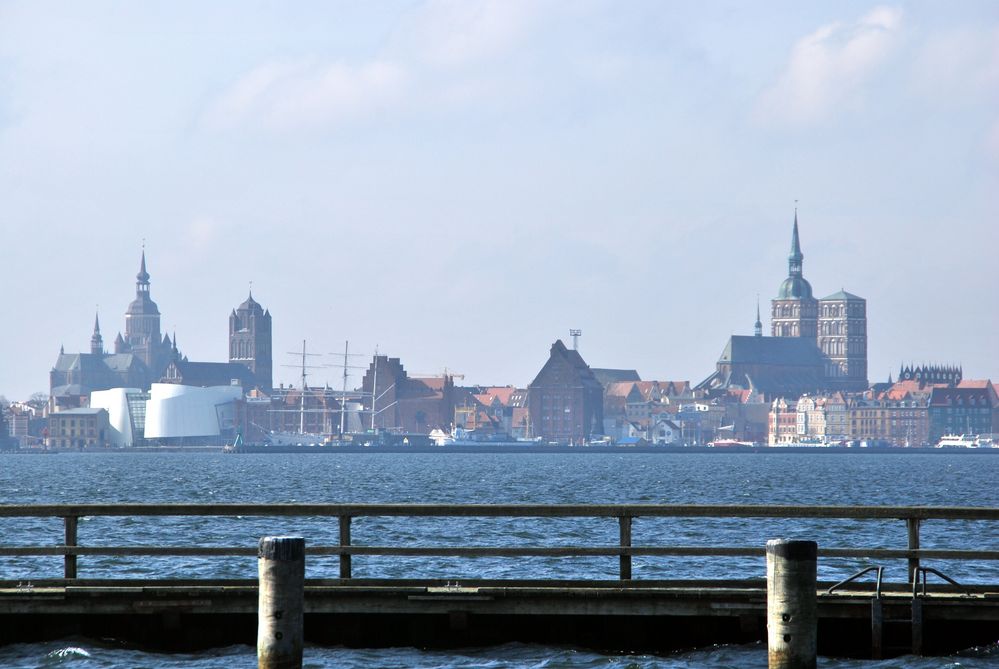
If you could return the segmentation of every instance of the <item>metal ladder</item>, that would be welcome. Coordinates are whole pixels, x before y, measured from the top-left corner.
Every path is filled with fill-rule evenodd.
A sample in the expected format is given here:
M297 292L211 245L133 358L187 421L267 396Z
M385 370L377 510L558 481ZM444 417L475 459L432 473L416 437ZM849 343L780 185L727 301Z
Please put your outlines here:
M881 590L884 567L876 566L863 569L852 576L834 585L827 590L827 594L831 594L837 589L858 579L868 573L877 571L875 594L871 601L871 659L882 660L886 650L909 652L914 655L921 656L923 649L923 630L924 626L923 609L924 598L926 594L926 582L928 574L934 574L958 588L965 589L961 584L936 569L918 566L913 570L912 589L912 596L909 602L909 617L885 617L884 597ZM901 646L885 647L885 626L908 626L910 630L910 646Z

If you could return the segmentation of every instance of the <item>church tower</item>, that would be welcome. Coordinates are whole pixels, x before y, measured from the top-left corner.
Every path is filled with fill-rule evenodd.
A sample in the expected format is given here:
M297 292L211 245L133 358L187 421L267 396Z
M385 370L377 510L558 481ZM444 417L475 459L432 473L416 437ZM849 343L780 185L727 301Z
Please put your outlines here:
M246 300L233 311L229 318L229 361L242 364L252 371L261 388L267 392L272 391L272 333L270 313L254 300L251 292Z
M772 336L779 337L799 337L815 340L817 336L818 304L812 293L812 287L802 274L803 256L800 246L797 216L795 209L791 246L788 267L788 276L781 284L777 297L772 300L772 312L771 316Z
M150 276L146 269L146 261L143 249L139 271L136 277L136 298L129 304L125 318L125 331L120 351L118 342L116 342L116 352L131 352L142 360L154 375L160 372L165 364L164 346L160 331L160 315L157 305L150 298Z
M817 343L827 361L826 377L832 382L849 391L863 390L868 387L867 372L867 316L865 299L842 290L819 301L819 331Z

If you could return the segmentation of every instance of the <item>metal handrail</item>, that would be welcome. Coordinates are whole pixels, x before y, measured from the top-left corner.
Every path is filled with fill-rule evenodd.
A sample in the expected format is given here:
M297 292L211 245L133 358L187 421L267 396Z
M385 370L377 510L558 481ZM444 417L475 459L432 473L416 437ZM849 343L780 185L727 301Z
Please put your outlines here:
M340 578L351 578L351 557L357 555L457 557L542 557L619 556L621 581L631 579L632 556L763 557L763 547L661 546L632 545L632 520L639 517L792 518L827 518L878 520L893 519L907 523L908 546L904 549L822 547L818 552L821 557L884 559L907 559L911 583L917 579L920 559L957 560L999 560L999 550L920 549L919 531L922 520L999 520L999 508L941 507L656 505L418 504L68 504L64 505L0 505L0 517L61 517L65 522L65 543L57 546L0 546L0 556L64 556L64 578L77 578L77 556L253 556L257 549L244 546L78 546L78 520L87 517L245 516L262 517L335 517L339 519L340 544L308 547L308 554L340 556ZM617 518L620 524L619 545L530 547L518 546L352 546L349 534L353 518L376 516L548 518Z
M229 503L219 504L115 504L0 505L0 517L133 516L313 516L512 517L640 517L801 518L956 520L999 520L999 507L870 506L745 505L567 504L315 504L308 503L276 504Z
M853 575L839 582L828 588L827 593L831 595L836 590L850 583L855 581L864 575L876 570L876 582L875 597L880 599L883 574L884 568L881 566L873 566L861 570Z

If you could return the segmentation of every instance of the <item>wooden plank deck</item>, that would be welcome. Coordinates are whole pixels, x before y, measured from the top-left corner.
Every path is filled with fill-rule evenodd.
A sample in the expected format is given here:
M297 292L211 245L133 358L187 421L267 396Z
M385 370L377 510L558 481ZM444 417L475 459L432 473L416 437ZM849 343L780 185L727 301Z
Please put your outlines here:
M660 581L640 582L465 581L461 582L350 580L308 581L305 595L306 639L315 642L366 646L409 644L429 647L517 641L568 643L609 649L666 652L707 644L764 642L765 638L766 587L764 581ZM92 633L151 646L175 649L254 641L258 591L254 581L85 581L70 583L61 580L32 583L0 582L0 640L46 637L45 630L55 638L66 633ZM975 586L970 593L942 587L931 588L921 599L925 651L936 655L994 641L999 633L999 587ZM833 655L870 656L872 587L826 593L824 585L817 593L821 653ZM904 584L887 587L881 599L886 620L906 618L912 602L911 590ZM907 652L908 637L904 631L895 642L899 652Z

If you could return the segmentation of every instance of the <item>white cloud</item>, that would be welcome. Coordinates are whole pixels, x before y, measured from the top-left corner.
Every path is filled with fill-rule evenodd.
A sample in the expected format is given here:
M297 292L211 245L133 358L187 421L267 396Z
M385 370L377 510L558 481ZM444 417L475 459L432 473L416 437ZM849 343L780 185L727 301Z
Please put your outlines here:
M503 97L496 88L509 88L510 81L497 76L496 65L502 66L548 14L548 0L430 0L400 22L394 34L372 59L355 64L327 62L266 63L247 73L216 98L202 118L204 125L215 129L243 125L255 125L279 130L339 123L388 109L415 108L429 100L434 108L446 109L478 102L494 102Z
M226 127L249 123L280 129L321 125L353 118L385 109L403 97L410 77L405 68L393 62L377 60L355 66L340 62L325 64L307 63L262 65L242 77L219 97L206 113L205 122L212 127Z
M837 22L823 26L798 41L792 49L789 61L776 82L764 92L760 99L758 111L762 119L804 124L818 122L843 109L856 107L862 98L864 85L884 64L897 44L902 18L901 8L878 7L854 23Z
M396 36L395 47L434 66L441 67L461 67L504 55L523 41L538 22L548 4L539 0L484 0L476 3L466 0L432 0L423 7L404 25Z

